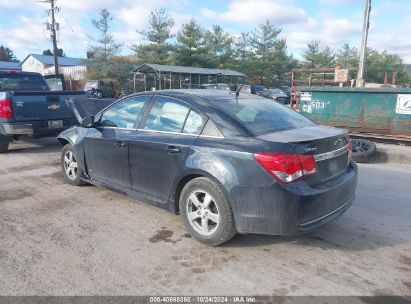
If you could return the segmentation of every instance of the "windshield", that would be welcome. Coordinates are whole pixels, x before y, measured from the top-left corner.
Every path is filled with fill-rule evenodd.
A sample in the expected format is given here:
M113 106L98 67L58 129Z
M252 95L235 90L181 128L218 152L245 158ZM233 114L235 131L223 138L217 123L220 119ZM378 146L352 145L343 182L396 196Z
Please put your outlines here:
M215 106L225 112L243 125L252 133L256 136L284 130L300 128L315 125L312 121L291 109L267 99L248 97L246 98L238 98L237 102L235 98L232 99L209 101Z
M50 90L47 84L44 79L41 75L31 74L23 74L17 73L15 74L8 73L4 74L0 74L0 91L48 91Z

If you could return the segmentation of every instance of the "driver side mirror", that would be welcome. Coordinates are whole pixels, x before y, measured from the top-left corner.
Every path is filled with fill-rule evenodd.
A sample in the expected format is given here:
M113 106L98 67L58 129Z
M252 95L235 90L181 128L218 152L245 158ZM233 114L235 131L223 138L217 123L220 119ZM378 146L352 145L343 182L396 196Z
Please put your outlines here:
M88 116L84 118L81 123L81 126L85 128L90 128L94 127L95 123L94 118L94 116Z

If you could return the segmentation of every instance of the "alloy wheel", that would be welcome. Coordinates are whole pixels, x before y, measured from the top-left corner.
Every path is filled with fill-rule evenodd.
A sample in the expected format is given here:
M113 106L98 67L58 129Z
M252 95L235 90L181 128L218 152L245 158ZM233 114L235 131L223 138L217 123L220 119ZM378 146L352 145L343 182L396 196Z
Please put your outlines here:
M67 176L70 180L74 180L77 178L78 174L78 168L77 161L73 152L71 151L67 151L64 156L64 166L65 172Z
M195 231L204 236L208 236L213 234L217 229L219 225L220 221L220 215L218 207L216 203L210 194L203 190L195 190L189 195L188 200L186 206L187 217L190 224Z

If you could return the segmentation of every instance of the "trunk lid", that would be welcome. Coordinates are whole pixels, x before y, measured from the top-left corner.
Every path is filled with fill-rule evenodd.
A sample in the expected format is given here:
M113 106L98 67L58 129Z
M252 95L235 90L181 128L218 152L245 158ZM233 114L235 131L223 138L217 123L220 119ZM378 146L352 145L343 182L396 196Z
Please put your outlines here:
M348 151L347 146L349 142L348 131L343 129L339 129L325 126L316 125L313 126L282 131L258 136L259 139L272 142L286 143L290 144L295 153L301 155L313 155L316 163L317 173L306 177L306 180L313 185L323 182L344 172L348 166Z

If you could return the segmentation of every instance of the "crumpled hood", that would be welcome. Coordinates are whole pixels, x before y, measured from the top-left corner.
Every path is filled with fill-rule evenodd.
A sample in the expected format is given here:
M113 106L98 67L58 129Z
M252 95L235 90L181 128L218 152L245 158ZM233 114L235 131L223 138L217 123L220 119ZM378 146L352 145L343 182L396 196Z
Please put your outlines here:
M88 116L94 116L102 110L116 101L118 99L110 98L101 99L91 98L70 98L65 101L67 106L74 116L80 124L84 118Z

